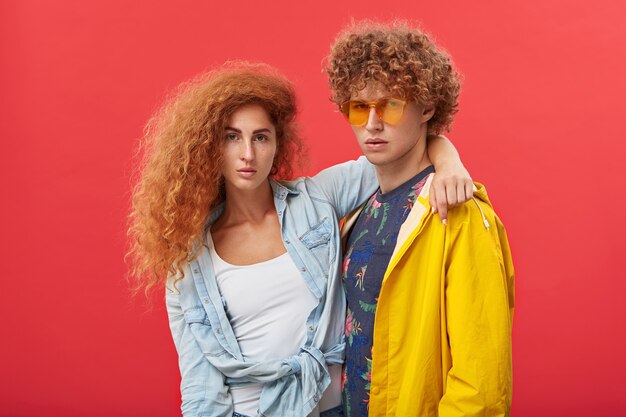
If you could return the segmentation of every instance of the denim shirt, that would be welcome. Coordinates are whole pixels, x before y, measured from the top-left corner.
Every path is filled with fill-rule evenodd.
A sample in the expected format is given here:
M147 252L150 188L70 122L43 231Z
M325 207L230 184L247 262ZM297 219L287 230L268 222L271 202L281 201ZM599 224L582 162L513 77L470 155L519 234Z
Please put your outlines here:
M374 168L363 156L357 160L337 165L322 171L314 177L299 178L293 181L270 181L284 245L318 303L306 320L306 340L297 355L279 360L253 362L243 358L225 310L224 302L219 291L209 253L205 244L196 258L184 267L184 278L174 285L170 282L165 296L171 332L178 353L181 378L182 414L186 417L230 417L233 413L233 405L228 386L256 382L264 383L259 403L259 417L305 417L315 408L330 381L328 365L343 363L343 335L345 316L345 300L340 277L341 253L339 220L366 200L378 187ZM222 214L223 205L212 212L208 220L208 227Z

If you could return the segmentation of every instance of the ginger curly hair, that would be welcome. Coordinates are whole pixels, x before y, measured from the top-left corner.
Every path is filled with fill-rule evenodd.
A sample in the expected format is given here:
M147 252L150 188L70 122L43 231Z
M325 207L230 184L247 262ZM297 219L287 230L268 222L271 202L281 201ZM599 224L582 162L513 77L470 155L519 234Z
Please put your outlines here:
M181 85L148 122L139 149L142 158L132 196L128 233L130 247L127 255L132 264L130 274L135 284L134 291L144 288L146 292L171 277L177 281L183 278L183 265L196 256L209 213L224 199L223 179L221 172L224 131L230 117L238 108L250 104L260 104L267 112L276 129L278 143L271 174L275 178L290 178L296 162L303 160L304 147L295 118L298 112L293 85L284 75L268 65L243 62L231 62Z
M395 21L388 23L382 23L365 20L352 23L339 34L331 48L326 69L332 94L331 100L338 105L348 100L372 81L380 84L396 97L415 101L423 106L434 107L435 113L428 123L428 135L434 135L449 130L455 114L458 110L458 98L460 91L460 78L448 54L436 46L424 32L405 21Z

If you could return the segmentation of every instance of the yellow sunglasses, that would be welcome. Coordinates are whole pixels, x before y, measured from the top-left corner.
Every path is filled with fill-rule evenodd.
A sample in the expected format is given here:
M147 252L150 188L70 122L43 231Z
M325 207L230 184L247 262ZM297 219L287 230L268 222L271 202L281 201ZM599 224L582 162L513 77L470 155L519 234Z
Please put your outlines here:
M371 102L355 100L349 100L341 104L340 109L342 113L350 124L354 126L362 126L367 123L370 113L370 109L374 108L379 118L385 123L392 125L396 124L401 120L407 101L395 98L386 98Z

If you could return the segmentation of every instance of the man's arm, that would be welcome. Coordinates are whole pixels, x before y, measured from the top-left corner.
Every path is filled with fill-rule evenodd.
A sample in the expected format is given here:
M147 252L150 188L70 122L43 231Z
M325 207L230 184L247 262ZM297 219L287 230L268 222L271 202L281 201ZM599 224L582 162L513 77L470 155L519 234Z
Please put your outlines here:
M465 168L454 145L445 137L445 136L440 135L428 137L427 150L429 157L436 169L436 173L433 179L430 190L430 204L434 211L438 213L445 225L447 218L447 214L448 208L455 207L469 200L473 194L473 183L468 171Z
M447 249L445 301L445 320L450 348L450 369L447 375L445 392L439 404L439 417L466 416L508 416L511 402L512 367L511 358L511 330L513 311L513 270L506 234L502 225L489 205L476 199L451 212L447 233L450 237Z

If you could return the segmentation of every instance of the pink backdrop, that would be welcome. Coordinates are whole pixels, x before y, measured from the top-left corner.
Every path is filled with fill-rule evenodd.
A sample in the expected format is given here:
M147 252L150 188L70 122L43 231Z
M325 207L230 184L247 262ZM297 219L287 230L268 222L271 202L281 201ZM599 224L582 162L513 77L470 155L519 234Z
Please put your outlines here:
M1 1L0 5L0 150L2 289L0 293L3 338L0 344L0 416L172 416L178 414L179 400L176 356L160 298L149 311L143 301L130 298L125 281L125 217L128 205L131 158L142 127L167 90L204 69L231 59L263 60L280 68L296 83L302 105L301 119L311 148L312 163L305 174L358 155L351 132L330 103L321 63L336 32L352 17L402 17L419 20L450 51L465 77L460 111L451 134L474 178L486 184L493 202L508 228L517 272L517 301L514 325L514 385L513 416L626 416L625 275L619 256L625 248L625 145L626 3L619 1L570 2L565 0L516 2L318 1L294 7L291 2L276 1L267 6L207 1Z

